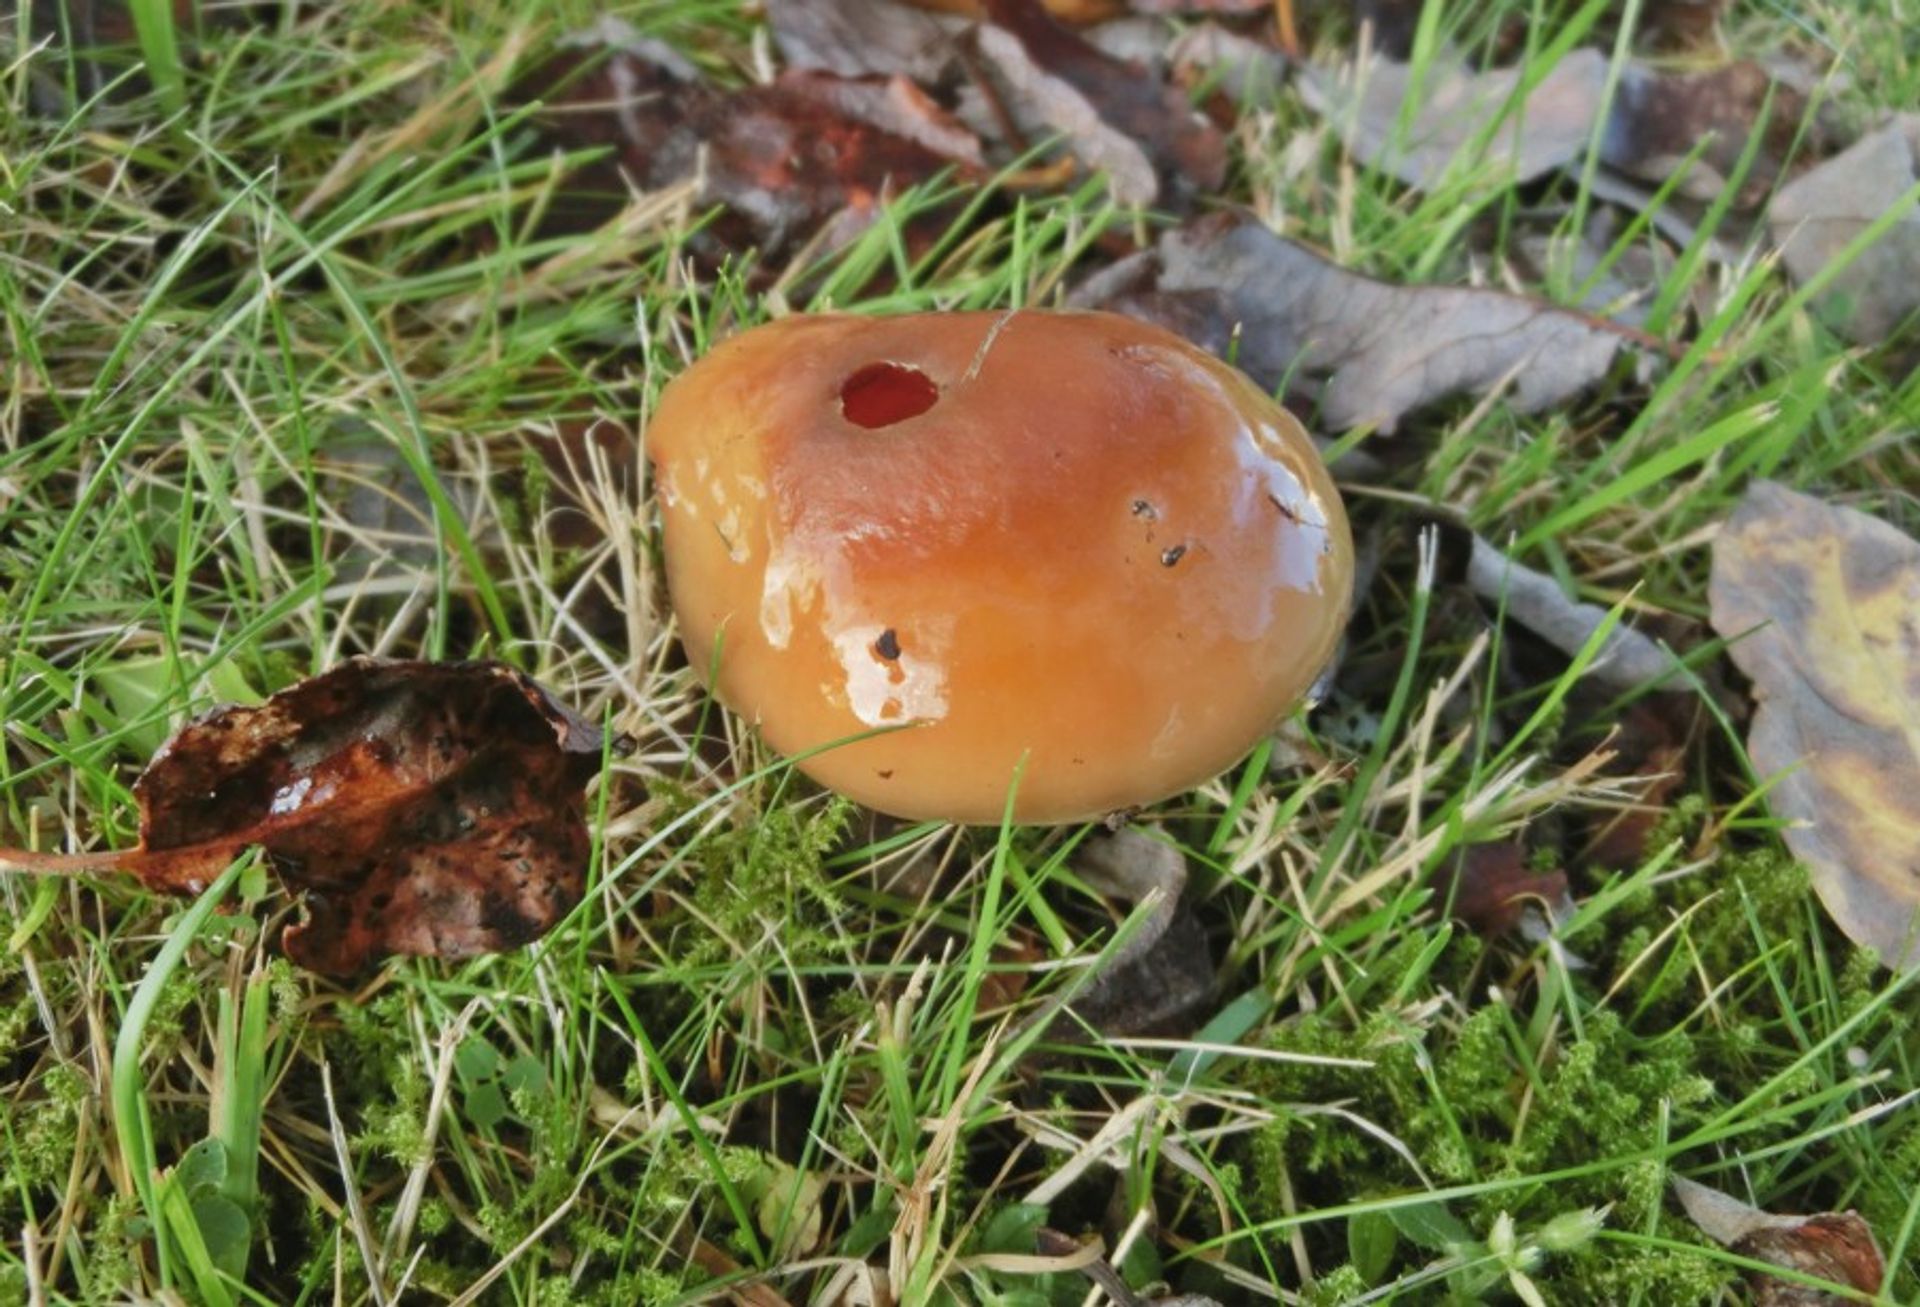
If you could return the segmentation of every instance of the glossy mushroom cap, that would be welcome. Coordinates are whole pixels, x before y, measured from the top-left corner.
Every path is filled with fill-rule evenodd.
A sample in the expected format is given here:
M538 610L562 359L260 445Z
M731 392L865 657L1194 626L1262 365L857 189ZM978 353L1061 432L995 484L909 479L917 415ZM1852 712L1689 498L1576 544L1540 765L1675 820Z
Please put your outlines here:
M799 764L814 779L875 809L907 818L998 824L1020 767L1015 820L1034 824L1090 819L1160 799L1202 783L1240 759L1293 707L1329 658L1345 624L1353 551L1338 493L1300 424L1237 372L1168 332L1113 314L1024 311L793 317L729 339L667 387L646 438L664 521L667 576L690 663L776 750L794 755L888 727L905 728L828 748Z

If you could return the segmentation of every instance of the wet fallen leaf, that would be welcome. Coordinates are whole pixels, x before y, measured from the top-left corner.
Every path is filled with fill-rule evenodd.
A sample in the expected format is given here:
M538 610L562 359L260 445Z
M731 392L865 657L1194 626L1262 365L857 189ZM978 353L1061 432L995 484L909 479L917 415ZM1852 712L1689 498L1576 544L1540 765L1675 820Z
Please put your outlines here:
M1803 284L1820 273L1853 241L1897 206L1920 181L1920 115L1905 113L1784 187L1770 203L1766 219L1791 276ZM1920 210L1910 205L1894 224L1844 268L1815 302L1820 313L1836 330L1858 343L1881 343L1920 306Z
M603 732L573 714L528 676L499 663L435 663L357 658L275 694L260 705L219 707L183 728L162 749L133 787L141 810L140 845L124 852L57 857L0 852L0 866L27 871L123 870L162 893L197 894L246 848L260 845L289 889L302 895L307 919L284 930L283 945L294 962L322 974L345 975L393 953L455 958L516 948L542 935L580 898L589 848L582 789L600 768Z
M1804 1216L1774 1216L1718 1190L1682 1177L1673 1178L1673 1188L1689 1218L1707 1236L1731 1251L1871 1295L1880 1292L1886 1275L1883 1257L1865 1220L1855 1211ZM1762 1274L1752 1276L1755 1307L1827 1307L1852 1301L1852 1297Z
M1526 87L1519 67L1473 71L1457 58L1437 58L1423 70L1388 60L1304 70L1301 86L1308 103L1328 118L1356 158L1413 186L1430 189L1455 170L1477 165L1496 169L1506 181L1518 185L1584 157L1602 111L1607 115L1599 140L1599 161L1631 177L1658 183L1684 170L1680 194L1712 199L1724 188L1756 129L1764 138L1743 180L1737 202L1749 207L1765 196L1786 167L1810 111L1807 97L1754 62L1740 62L1701 72L1669 73L1632 61L1622 68L1609 102L1609 59L1598 49L1584 48L1569 53L1535 84ZM1826 141L1818 121L1811 123L1801 152L1816 152Z
M979 140L905 78L854 80L813 73L786 73L768 85L738 92L694 117L672 144L685 147L662 157L678 176L704 176L703 202L722 202L752 223L759 238L771 247L811 235L819 222L838 218L838 231L828 244L851 238L874 218L883 199L950 168L979 169L982 163Z
M1509 402L1517 411L1532 412L1559 405L1603 378L1624 346L1645 340L1628 328L1526 297L1476 288L1392 285L1349 271L1247 218L1222 213L1164 234L1155 250L1113 266L1081 287L1071 301L1080 307L1108 307L1159 322L1220 353L1239 329L1233 357L1262 386L1298 385L1300 375L1327 378L1319 399L1322 420L1334 430L1368 423L1387 433L1408 412L1451 395L1510 386Z
M1523 913L1531 906L1553 922L1571 913L1572 905L1566 873L1558 870L1538 872L1527 865L1525 847L1514 840L1468 845L1446 864L1435 884L1445 900L1450 898L1452 915L1483 936L1504 935L1520 924Z
M1129 15L1192 15L1214 13L1234 15L1256 13L1271 7L1273 0L1040 0L1040 5L1050 17L1063 24L1084 27L1120 20ZM926 9L975 18L988 17L992 0L902 0Z
M1878 952L1891 967L1920 966L1920 661L1920 542L1865 514L1761 481L1751 487L1715 541L1709 589L1712 626L1730 642L1731 658L1752 681L1757 705L1747 745L1753 766L1761 778L1779 778L1767 796L1774 813L1795 823L1784 832L1788 847L1808 868L1825 907L1849 938Z

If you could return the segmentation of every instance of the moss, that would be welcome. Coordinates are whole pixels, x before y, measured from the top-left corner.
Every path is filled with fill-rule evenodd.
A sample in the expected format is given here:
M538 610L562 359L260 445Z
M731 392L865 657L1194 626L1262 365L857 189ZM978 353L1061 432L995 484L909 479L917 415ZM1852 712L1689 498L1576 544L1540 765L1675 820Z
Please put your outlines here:
M1302 1296L1301 1301L1309 1307L1335 1307L1363 1296L1369 1287L1360 1273L1351 1263L1340 1266L1316 1280Z
M1582 1255L1551 1263L1553 1291L1548 1294L1550 1301L1605 1303L1637 1301L1648 1307L1680 1307L1724 1301L1737 1292L1738 1273L1704 1250L1697 1252L1602 1243Z
M797 964L822 959L830 949L831 939L823 924L841 917L845 908L824 870L824 858L842 842L854 809L849 802L834 796L816 810L790 806L770 808L753 823L710 835L694 850L698 872L692 896L702 920L713 927L693 933L677 961L693 967L723 961L729 948L756 948L770 927L777 927L783 954Z
M34 1012L34 1004L31 994L24 989L4 1003L0 1003L0 1061L9 1058L21 1052L22 1037L28 1028ZM0 930L5 929L5 923L0 920Z
M698 1282L659 1268L647 1268L617 1276L590 1290L580 1301L599 1307L661 1307L683 1301Z
M1377 1015L1359 1030L1341 1031L1335 1018L1320 1014L1296 1019L1270 1042L1300 1052L1371 1059L1367 1071L1295 1064L1264 1064L1246 1072L1262 1096L1295 1103L1338 1100L1408 1147L1435 1183L1492 1183L1496 1186L1459 1212L1483 1234L1503 1210L1523 1229L1546 1225L1572 1209L1610 1206L1640 1222L1659 1208L1665 1180L1659 1166L1629 1165L1547 1185L1500 1186L1499 1182L1566 1167L1578 1159L1646 1156L1659 1145L1663 1103L1675 1129L1697 1119L1717 1098L1693 1041L1677 1034L1658 1041L1639 1040L1611 1010L1586 1013L1583 1033L1548 1051L1530 1073L1518 1060L1505 1011L1491 1005L1419 1038ZM1294 1114L1255 1131L1245 1146L1249 1214L1257 1221L1285 1215L1277 1177L1291 1179L1296 1209L1339 1203L1357 1192L1400 1192L1421 1183L1403 1158L1383 1140L1336 1117ZM1577 1259L1554 1258L1535 1277L1553 1284ZM1640 1250L1615 1250L1605 1256L1632 1260ZM1431 1085L1420 1067L1430 1059Z
M10 1105L9 1147L13 1183L0 1189L0 1212L16 1213L20 1197L20 1187L51 1188L65 1184L79 1143L79 1115L91 1089L88 1080L70 1064L53 1064L36 1081L37 1096Z
M362 1143L405 1167L416 1166L426 1159L430 1151L426 1135L425 1117L429 1085L417 1061L410 1058L397 1059L397 1073L391 1082L388 1098L367 1103L359 1139Z
M145 1218L136 1195L124 1194L110 1197L101 1214L95 1233L87 1239L87 1288L92 1299L104 1301L129 1296L138 1281L134 1251L140 1241L135 1235L135 1222L144 1227Z

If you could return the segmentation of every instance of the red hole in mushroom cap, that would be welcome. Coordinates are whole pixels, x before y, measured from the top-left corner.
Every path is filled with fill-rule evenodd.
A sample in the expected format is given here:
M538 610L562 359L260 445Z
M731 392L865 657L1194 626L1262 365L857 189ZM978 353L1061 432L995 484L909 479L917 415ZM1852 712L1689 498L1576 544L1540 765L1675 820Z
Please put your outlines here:
M841 388L842 411L847 420L865 428L881 428L924 413L938 401L939 393L935 383L922 372L906 366L882 362L863 367L850 376Z

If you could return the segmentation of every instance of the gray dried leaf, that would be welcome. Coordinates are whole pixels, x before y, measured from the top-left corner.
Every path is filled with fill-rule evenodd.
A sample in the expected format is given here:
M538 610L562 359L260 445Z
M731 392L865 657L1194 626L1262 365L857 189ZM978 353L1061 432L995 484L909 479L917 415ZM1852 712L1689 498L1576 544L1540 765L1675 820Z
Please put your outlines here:
M1209 79L1242 108L1269 103L1287 80L1291 61L1275 46L1204 21L1189 28L1174 39L1167 56L1183 83Z
M1768 225L1794 280L1806 283L1837 259L1846 246L1895 206L1920 180L1920 115L1904 114L1784 187L1774 198L1767 211ZM1887 339L1920 304L1920 210L1911 208L1837 275L1815 303L1822 317L1844 336L1871 345Z
M1329 119L1355 157L1414 186L1430 190L1446 176L1477 166L1495 170L1507 183L1520 184L1583 158L1603 109L1608 113L1599 140L1599 161L1629 176L1659 183L1685 168L1678 192L1685 196L1710 200L1724 189L1754 130L1766 134L1735 199L1748 208L1765 196L1784 169L1810 107L1808 96L1756 63L1745 61L1694 73L1667 73L1634 61L1621 68L1612 100L1608 100L1609 59L1600 50L1584 48L1570 52L1534 86L1525 88L1520 68L1472 71L1456 56L1436 58L1422 71L1390 60L1303 70L1302 91L1309 104ZM1818 149L1825 131L1817 120L1805 146ZM1687 156L1705 142L1690 168Z
M1507 617L1571 657L1583 649L1608 615L1605 607L1568 598L1556 578L1515 562L1482 537L1474 535L1466 569L1468 587L1487 602L1503 605ZM1643 633L1623 625L1616 625L1605 639L1585 674L1601 685L1624 692L1652 686L1666 679L1678 665L1675 658Z
M1476 288L1392 285L1349 271L1237 215L1216 215L1164 234L1153 256L1091 282L1072 298L1076 305L1130 311L1151 303L1153 319L1216 351L1238 324L1237 364L1258 382L1272 388L1300 373L1327 378L1319 403L1325 424L1336 429L1368 424L1389 432L1406 413L1447 396L1510 387L1510 404L1529 413L1562 404L1606 375L1622 347L1637 340L1631 330L1530 298Z
M1139 143L1108 124L1089 98L1063 79L1053 76L1030 55L1025 45L1004 29L987 24L974 35L978 51L991 73L994 95L1021 134L1036 140L1058 135L1086 169L1107 174L1116 198L1126 204L1150 204L1159 196L1159 181L1152 161ZM982 136L994 134L991 105L975 93L962 98L960 114Z
M1675 269L1675 256L1664 243L1642 239L1631 244L1601 272L1602 264L1614 247L1616 236L1612 209L1602 209L1578 237L1531 232L1520 234L1513 243L1514 252L1536 280L1545 280L1555 264L1563 264L1573 286L1586 288L1579 301L1580 309L1638 329L1644 326L1654 299Z
M964 18L931 13L887 0L766 0L767 19L777 46L788 68L821 70L849 77L868 75L903 76L925 85L937 84L955 57L953 36L967 26Z
M1598 50L1578 49L1565 56L1526 97L1524 109L1512 104L1521 85L1521 69L1499 69L1475 73L1456 57L1435 57L1418 79L1413 66L1385 59L1335 68L1310 66L1302 70L1300 90L1309 106L1329 119L1352 155L1416 188L1430 189L1448 173L1474 158L1476 144L1484 144L1484 166L1504 170L1507 181L1522 183L1565 165L1585 151L1604 92L1608 60ZM1419 97L1417 109L1408 112L1402 135L1403 106L1411 94Z
M1073 860L1074 872L1099 892L1126 902L1153 904L1143 924L1078 989L1054 998L1030 1022L1045 1026L1055 1038L1074 1039L1087 1027L1110 1035L1168 1029L1190 1015L1212 992L1216 978L1203 929L1180 900L1189 875L1185 859L1177 849L1135 827L1093 837L1083 844ZM1071 1006L1073 1016L1068 1018L1061 1009Z
M1126 202L1146 203L1158 197L1163 182L1179 192L1216 189L1225 177L1226 151L1224 136L1188 103L1185 93L1142 65L1114 58L1055 21L1037 0L984 0L990 22L978 31L978 51L995 83L1000 101L1018 119L1037 120L1065 137L1072 152L1090 167L1105 168L1114 176L1116 193ZM1150 170L1143 178L1138 167L1143 159ZM1132 148L1118 149L1116 136Z
M1161 74L1169 73L1182 85L1204 84L1243 106L1269 103L1286 79L1291 63L1279 48L1205 20L1177 30L1160 18L1134 17L1105 22L1084 32L1085 39L1114 58L1135 63Z

